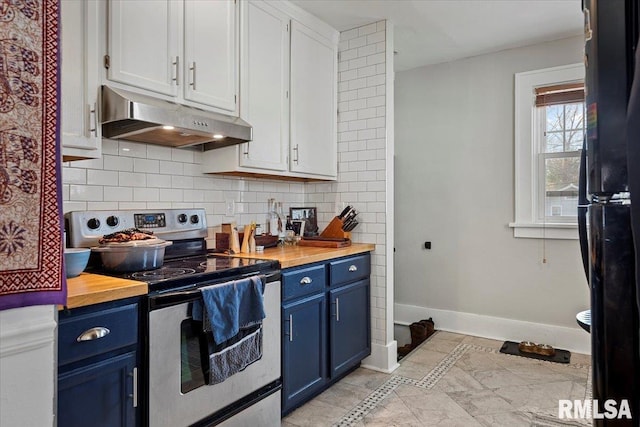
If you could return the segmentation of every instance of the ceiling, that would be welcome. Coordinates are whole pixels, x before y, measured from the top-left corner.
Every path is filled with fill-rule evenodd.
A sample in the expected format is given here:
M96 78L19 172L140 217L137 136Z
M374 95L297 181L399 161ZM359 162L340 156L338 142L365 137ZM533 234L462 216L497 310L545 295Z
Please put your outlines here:
M581 0L292 0L295 4L328 23L341 32L383 19L391 20L394 26L395 71L402 71L426 65L441 63L472 56L574 36L582 34L582 23Z

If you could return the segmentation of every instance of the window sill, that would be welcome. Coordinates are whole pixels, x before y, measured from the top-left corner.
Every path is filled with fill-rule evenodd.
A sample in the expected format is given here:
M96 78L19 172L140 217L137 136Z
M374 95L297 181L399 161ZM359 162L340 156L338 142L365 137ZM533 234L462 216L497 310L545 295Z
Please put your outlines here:
M559 239L568 240L577 240L578 238L577 224L573 223L548 223L544 224L536 223L510 223L509 227L513 228L515 238Z

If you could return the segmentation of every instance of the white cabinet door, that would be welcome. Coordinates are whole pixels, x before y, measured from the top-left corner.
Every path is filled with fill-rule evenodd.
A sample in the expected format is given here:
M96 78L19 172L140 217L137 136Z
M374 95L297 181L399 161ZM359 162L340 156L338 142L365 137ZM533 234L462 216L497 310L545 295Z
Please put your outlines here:
M291 171L336 177L337 173L337 135L336 131L337 113L336 95L337 57L337 49L332 43L296 21L291 22L291 128L290 167Z
M98 76L100 60L99 56L98 19L98 1L63 0L61 4L61 49L62 53L61 68L61 142L63 159L68 160L98 158L101 154L101 133L99 123L98 106L99 80Z
M241 145L240 158L240 166L283 171L288 169L287 158L289 143L289 102L288 98L289 74L289 18L281 12L262 2L249 2L243 15L243 23L241 105L241 117L253 126L253 140Z
M234 112L236 112L237 78L237 57L238 53L237 32L237 6L233 0L186 0L184 4L184 39L185 59L184 68L185 76L184 99Z
M111 0L109 4L108 41L108 49L110 60L107 77L111 80L168 95L176 96L178 92L180 63L179 53L182 40L182 0Z

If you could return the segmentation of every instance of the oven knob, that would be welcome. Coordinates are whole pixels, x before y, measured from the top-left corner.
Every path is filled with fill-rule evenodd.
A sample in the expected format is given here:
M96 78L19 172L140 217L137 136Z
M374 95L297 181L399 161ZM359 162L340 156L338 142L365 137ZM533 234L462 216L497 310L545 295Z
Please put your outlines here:
M118 225L119 221L118 217L114 216L109 216L106 220L107 225L111 226L109 227L114 227Z
M187 221L187 215L185 214L182 214L178 215L178 222L181 223L186 223Z
M94 230L99 228L100 226L100 221L96 218L92 218L88 220L87 225L90 229Z
M190 222L193 224L195 224L199 223L199 219L198 215L192 215L190 218Z

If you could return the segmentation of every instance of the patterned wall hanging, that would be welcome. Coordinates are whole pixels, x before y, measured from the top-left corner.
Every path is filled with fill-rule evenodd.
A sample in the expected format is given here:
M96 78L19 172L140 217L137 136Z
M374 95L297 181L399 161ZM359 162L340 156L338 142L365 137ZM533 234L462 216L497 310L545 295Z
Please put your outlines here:
M63 264L61 188L58 181L60 170L58 103L59 99L58 50L59 5L57 0L0 0L0 309L43 304L64 304L66 300L66 285Z

